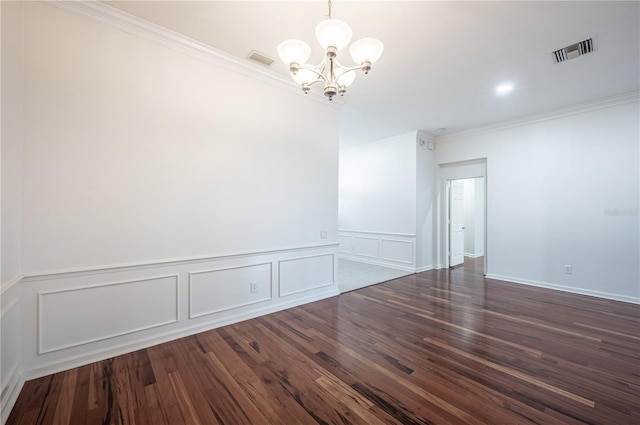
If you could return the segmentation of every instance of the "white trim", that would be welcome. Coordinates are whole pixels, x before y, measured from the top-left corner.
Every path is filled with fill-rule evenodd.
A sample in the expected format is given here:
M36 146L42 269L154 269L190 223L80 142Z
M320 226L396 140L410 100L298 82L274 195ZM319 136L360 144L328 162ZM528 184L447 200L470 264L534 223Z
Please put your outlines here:
M403 233L387 232L373 231L361 230L339 229L338 228L338 233L357 233L370 234L390 236L403 237L416 237L416 234Z
M39 364L28 370L23 371L24 377L29 380L99 361L116 356L195 334L279 311L338 295L340 291L336 288L330 291L326 291L303 298L298 298L262 308L241 313L194 325L139 339L134 342L125 343L72 356L61 359Z
M411 240L411 241L404 240L386 239L380 239L380 256L379 256L382 260L387 261L396 262L405 264L414 265L415 254L415 241ZM384 252L384 242L392 242L406 244L410 245L411 253L411 261L404 260L393 258L385 257Z
M189 319L194 319L200 317L218 313L251 305L268 301L272 299L273 277L273 262L262 262L260 263L212 269L206 270L189 272L188 287L189 315ZM269 284L270 282L269 297L258 299L243 303L197 314L193 314L193 290L192 286L193 284L192 277L193 275L217 272L228 270L234 270L259 266L263 265L269 265Z
M10 289L15 285L16 285L22 281L24 277L23 275L19 275L9 280L0 287L0 295L4 294L6 292Z
M486 274L485 278L520 284L567 292L577 294L590 296L617 301L635 304L640 304L640 297L633 297L624 295L609 293L581 288L562 285L519 278L515 277L492 274Z
M355 252L355 241L351 242L354 247L352 251L352 255L360 257L375 258L377 259L381 257L381 243L382 239L380 238L369 237L357 236L352 236L353 238L365 241L367 240L376 242L376 254L374 255L359 252Z
M335 253L324 253L322 254L312 255L292 258L288 258L283 260L278 260L278 296L282 298L301 293L311 291L337 284L336 283L335 280L336 275L335 270ZM307 259L324 257L326 256L331 257L332 261L332 281L328 283L324 283L317 286L311 287L289 292L283 292L281 282L282 278L281 267L282 263Z
M424 266L420 267L415 270L415 273L419 273L429 271L440 268L432 265L427 265L429 266Z
M19 372L18 363L9 371L9 378L6 379L7 384L1 388L3 397L0 400L0 404L2 405L0 421L1 424L5 424L9 416L26 381L24 377Z
M9 303L5 308L1 308L0 311L0 318L6 314L9 311L19 302L20 298L18 297L16 297L10 302Z
M50 291L42 291L37 293L38 297L37 302L37 338L38 342L37 353L40 355L88 344L130 334L178 322L179 320L179 278L178 274L171 274L169 275L157 276L131 280L114 282L71 288L62 289ZM174 277L175 291L175 318L141 327L129 329L125 331L110 334L73 343L51 347L47 349L43 348L43 313L42 308L44 296L48 295L68 292L88 290L103 287L120 285L164 279Z
M309 245L294 247L286 247L269 250L265 250L224 253L217 255L212 255L197 257L176 258L170 259L144 262L120 264L105 266L88 267L55 271L32 273L27 273L22 277L23 283L29 283L44 280L69 277L102 274L108 272L122 271L134 269L140 269L161 267L198 262L205 262L254 256L267 255L290 251L310 250L322 248L335 247L339 247L339 243L324 243L326 244Z
M350 261L358 262L389 268L394 269L405 272L410 272L411 274L416 273L416 269L412 267L408 267L396 264L389 264L388 262L384 262L380 261L370 260L363 256L357 255L359 256L353 256L339 255L338 258Z
M181 34L147 21L98 1L57 0L53 1L38 0L44 4L79 15L110 26L131 34L162 45L184 54L225 68L231 71L277 87L301 95L330 107L338 109L343 105L343 101L336 99L332 102L328 102L323 94L315 91L305 94L297 84L292 80L265 68L260 67L251 63L246 59L241 59Z
M451 133L439 136L437 134L434 139L434 143L445 143L451 139L461 138L483 134L490 132L509 129L512 128L546 121L579 114L640 101L640 91L633 91L613 96L607 97L584 103L556 109L544 112L502 121L487 125Z
M285 292L280 292L279 294L279 298L284 298L306 292L312 291L330 286L335 285L334 281L326 283L320 284L317 286L302 289L284 293Z
M474 254L468 253L464 253L464 256L470 258L478 258L484 256L484 253L478 253Z

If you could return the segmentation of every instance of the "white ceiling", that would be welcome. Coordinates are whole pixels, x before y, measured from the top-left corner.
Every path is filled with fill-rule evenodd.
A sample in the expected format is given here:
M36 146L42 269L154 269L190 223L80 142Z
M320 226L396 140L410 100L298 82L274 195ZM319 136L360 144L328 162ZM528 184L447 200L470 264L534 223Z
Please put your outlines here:
M640 90L640 2L587 1L553 2L524 1L468 2L446 1L345 1L333 0L333 17L347 22L353 28L354 40L367 36L381 39L386 50L368 75L360 74L343 99L340 115L340 141L342 148L415 130L424 130L437 136L439 128L446 128L445 134L545 112ZM287 67L278 60L276 48L281 41L291 38L301 38L313 47L310 62L319 63L323 54L315 40L314 27L327 13L327 2L321 1L114 1L105 3L148 21L172 30L244 60L253 49L276 60L270 68L277 73L287 75ZM595 39L596 52L560 64L553 63L550 52L590 37ZM507 96L498 96L493 92L497 84L508 81L515 85L513 92ZM339 61L350 64L347 50L339 53Z

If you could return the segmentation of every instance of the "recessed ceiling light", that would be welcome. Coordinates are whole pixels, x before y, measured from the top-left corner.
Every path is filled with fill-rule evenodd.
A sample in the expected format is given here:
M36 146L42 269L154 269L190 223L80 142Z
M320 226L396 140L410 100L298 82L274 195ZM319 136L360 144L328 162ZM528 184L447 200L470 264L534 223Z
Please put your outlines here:
M513 90L514 87L512 83L505 83L498 85L495 90L496 94L501 95L505 95L509 93Z

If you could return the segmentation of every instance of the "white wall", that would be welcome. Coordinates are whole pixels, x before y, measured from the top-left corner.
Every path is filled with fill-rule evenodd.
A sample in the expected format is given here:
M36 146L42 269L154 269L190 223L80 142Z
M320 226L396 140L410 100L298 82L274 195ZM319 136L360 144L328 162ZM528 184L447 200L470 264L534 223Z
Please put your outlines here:
M337 109L218 67L46 5L29 5L25 37L26 65L25 84L24 203L23 210L24 246L23 265L25 273L148 261L277 248L319 243L320 230L329 230L329 240L336 240L337 152Z
M228 323L337 294L338 108L270 82L269 77L216 59L206 60L187 53L172 38L171 47L129 33L92 19L58 8L77 8L72 4L21 3L25 19L14 13L5 28L6 2L2 2L3 125L7 103L12 111L23 110L22 125L15 121L22 143L5 143L5 127L1 147L9 146L11 162L21 154L21 167L5 168L3 151L2 225L3 261L8 247L18 279L14 323L22 336L19 354L22 376L28 379ZM5 94L6 38L19 45L18 34L24 34L22 50L24 68L14 74L23 80L14 94ZM5 200L21 199L22 208L12 207L5 217ZM3 317L2 361L6 352ZM5 171L18 177L16 182L5 179ZM78 5L80 9L106 6ZM5 233L17 221L22 225Z
M1 254L0 271L0 394L0 422L4 423L24 381L21 376L20 359L20 341L21 331L19 326L20 306L19 287L18 283L21 273L20 257L21 251L21 157L22 125L22 33L21 22L23 5L19 2L4 2L0 3L1 75L1 132L0 156L1 160L0 223L0 248Z
M341 256L367 262L395 267L403 270L414 271L416 254L416 208L417 204L416 143L417 132L412 132L376 142L340 150L339 209L340 251Z
M21 156L22 128L23 119L22 114L22 30L19 26L18 20L22 13L22 5L18 2L2 2L3 17L2 28L3 33L2 42L2 143L1 149L2 166L2 264L1 281L4 283L20 275L21 213Z
M340 229L409 234L415 234L416 210L416 133L412 132L366 145L361 145L340 151L339 210Z
M487 158L487 234L488 276L518 282L569 290L576 292L640 303L639 248L639 171L638 154L640 135L638 117L640 112L637 97L603 108L499 130L453 135L438 142L436 151L438 164L482 158ZM564 265L573 265L573 274L564 274Z
M436 182L436 169L434 145L431 144L433 137L422 133L418 133L416 152L416 220L416 272L424 271L439 267L435 260L435 255L437 248L436 239L437 231L436 224L437 204L436 195L437 191Z

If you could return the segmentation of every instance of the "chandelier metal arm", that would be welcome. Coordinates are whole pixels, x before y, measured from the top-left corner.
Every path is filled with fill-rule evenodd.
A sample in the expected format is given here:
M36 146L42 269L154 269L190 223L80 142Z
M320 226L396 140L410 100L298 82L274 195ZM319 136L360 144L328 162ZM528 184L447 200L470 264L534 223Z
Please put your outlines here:
M335 64L342 69L343 72L336 76L336 80L337 80L342 76L352 71L361 70L363 66L359 65L351 67L345 67L342 65L337 61L335 61Z
M379 59L384 47L379 40L372 38L363 38L354 42L349 49L350 56L357 65L346 67L337 61L338 52L349 44L352 34L352 30L346 23L332 18L332 1L328 0L328 12L327 19L316 26L316 36L320 44L325 50L325 54L320 64L316 65L305 63L310 58L311 48L305 42L293 39L284 41L278 45L278 53L281 59L287 64L294 79L302 88L305 93L309 92L310 86L318 82L324 82L324 95L330 99L337 94L344 95L346 89L353 81L356 75L355 71L360 70L367 74L371 69L371 65Z

